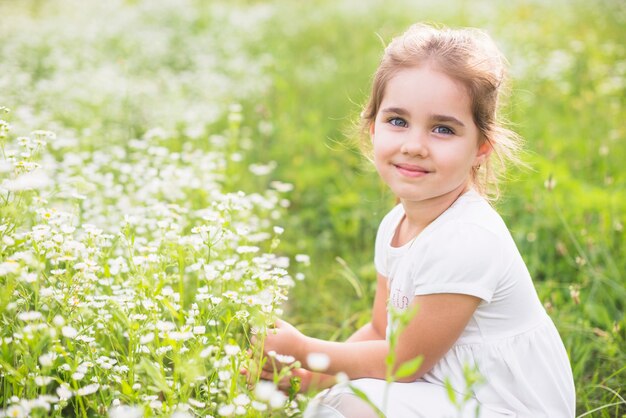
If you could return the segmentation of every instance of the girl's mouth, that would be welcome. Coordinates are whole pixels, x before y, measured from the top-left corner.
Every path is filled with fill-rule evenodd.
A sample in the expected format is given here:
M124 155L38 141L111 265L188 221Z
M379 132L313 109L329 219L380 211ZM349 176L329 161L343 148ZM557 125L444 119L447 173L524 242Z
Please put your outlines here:
M430 171L422 167L416 165L406 164L393 164L396 169L401 175L414 178L419 177L425 176L425 175L430 173Z

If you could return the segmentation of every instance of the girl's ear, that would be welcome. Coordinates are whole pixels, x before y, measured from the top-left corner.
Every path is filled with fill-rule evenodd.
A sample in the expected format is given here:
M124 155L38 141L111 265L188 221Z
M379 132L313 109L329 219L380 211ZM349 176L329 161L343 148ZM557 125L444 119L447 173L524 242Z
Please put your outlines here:
M369 127L370 139L371 140L373 141L375 132L375 124L372 122L371 122Z
M493 148L492 144L489 140L485 140L479 147L476 156L475 165L480 165L484 163L489 157L492 152L493 152Z

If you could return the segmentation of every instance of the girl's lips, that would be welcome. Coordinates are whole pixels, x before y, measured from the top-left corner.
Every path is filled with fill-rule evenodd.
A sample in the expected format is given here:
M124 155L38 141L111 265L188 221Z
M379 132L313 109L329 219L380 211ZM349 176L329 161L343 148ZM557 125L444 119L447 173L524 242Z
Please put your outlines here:
M397 171L401 174L408 177L421 177L431 172L426 169L419 166L405 164L393 164Z

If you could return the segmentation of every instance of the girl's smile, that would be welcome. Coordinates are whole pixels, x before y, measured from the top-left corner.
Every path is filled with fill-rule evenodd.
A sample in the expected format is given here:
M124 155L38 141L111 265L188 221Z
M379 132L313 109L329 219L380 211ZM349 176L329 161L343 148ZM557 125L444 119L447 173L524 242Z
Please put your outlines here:
M400 163L394 163L393 165L395 166L398 172L402 175L413 178L422 177L430 173L430 171L420 166L412 164Z

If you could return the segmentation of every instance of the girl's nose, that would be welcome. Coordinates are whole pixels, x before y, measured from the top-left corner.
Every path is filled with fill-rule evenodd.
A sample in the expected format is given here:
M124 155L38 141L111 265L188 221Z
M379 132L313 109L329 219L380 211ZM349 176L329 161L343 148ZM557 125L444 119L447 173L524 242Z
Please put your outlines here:
M428 155L427 140L427 134L419 132L409 132L406 136L404 141L401 146L400 152L405 155L414 156L425 157Z

